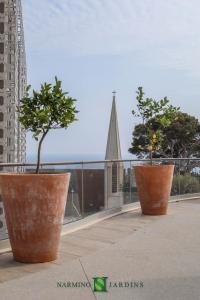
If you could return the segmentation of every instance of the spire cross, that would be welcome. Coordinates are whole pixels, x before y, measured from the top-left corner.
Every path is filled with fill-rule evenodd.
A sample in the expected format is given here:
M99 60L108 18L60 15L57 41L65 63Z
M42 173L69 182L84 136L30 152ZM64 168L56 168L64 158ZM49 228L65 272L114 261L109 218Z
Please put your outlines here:
M117 97L116 96L116 91L114 89L113 94L113 98Z

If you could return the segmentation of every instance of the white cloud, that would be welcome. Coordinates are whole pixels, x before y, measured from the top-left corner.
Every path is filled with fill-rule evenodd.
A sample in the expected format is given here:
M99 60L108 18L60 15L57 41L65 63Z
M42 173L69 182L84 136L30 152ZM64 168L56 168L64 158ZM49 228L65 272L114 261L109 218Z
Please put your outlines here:
M144 59L144 63L148 63L152 57L162 66L191 69L200 67L198 60L200 45L199 33L200 23L199 13L200 11L200 4L198 0L108 0L23 0L24 17L26 38L27 46L29 51L43 51L52 52L61 51L68 55L112 54L124 54L136 51L141 51Z

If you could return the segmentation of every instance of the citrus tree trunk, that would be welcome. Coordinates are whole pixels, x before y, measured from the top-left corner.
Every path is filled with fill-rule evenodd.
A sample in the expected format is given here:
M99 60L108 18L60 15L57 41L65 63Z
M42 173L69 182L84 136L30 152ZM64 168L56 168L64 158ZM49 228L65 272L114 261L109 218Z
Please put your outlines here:
M49 130L46 130L43 134L39 142L38 149L37 159L37 163L36 174L39 174L40 163L41 153L41 149L42 143L44 140L44 139L47 134Z

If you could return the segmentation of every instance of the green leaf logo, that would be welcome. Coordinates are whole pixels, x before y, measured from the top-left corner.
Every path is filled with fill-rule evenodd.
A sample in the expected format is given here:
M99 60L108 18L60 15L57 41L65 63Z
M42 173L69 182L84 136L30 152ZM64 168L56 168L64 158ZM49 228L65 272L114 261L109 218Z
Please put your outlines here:
M107 281L108 277L95 277L93 278L94 282L94 292L107 292Z

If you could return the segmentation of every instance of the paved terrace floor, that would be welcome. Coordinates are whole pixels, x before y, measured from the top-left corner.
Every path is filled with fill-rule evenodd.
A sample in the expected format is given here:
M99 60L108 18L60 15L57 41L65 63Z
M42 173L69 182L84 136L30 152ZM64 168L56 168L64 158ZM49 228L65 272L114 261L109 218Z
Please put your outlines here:
M84 300L96 299L143 300L163 300L167 299L172 300L200 300L200 200L170 203L168 216L141 216L140 211L133 211L102 221L97 224L62 237L62 242L60 252L60 257L56 262L41 264L21 264L13 261L11 253L0 255L0 299L40 300L45 299L53 300L57 299ZM57 282L89 282L93 283L93 277L108 277L107 282L108 292L96 293L89 287L82 288L74 287L57 287ZM142 282L140 287L131 288L129 282ZM119 282L126 283L129 287L119 287Z

